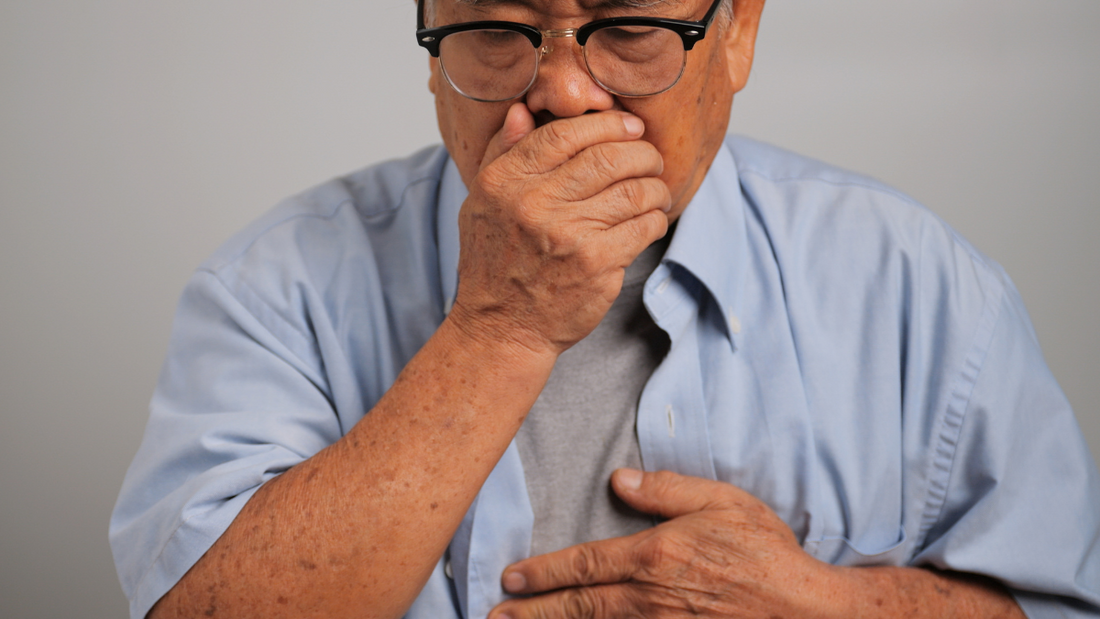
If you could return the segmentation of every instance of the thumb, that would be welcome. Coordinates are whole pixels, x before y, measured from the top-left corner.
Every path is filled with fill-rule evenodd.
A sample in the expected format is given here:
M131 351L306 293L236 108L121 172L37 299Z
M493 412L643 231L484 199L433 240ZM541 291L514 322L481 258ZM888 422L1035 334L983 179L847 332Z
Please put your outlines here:
M724 483L696 477L685 476L667 471L647 472L623 468L615 471L612 476L612 485L617 495L632 507L645 513L654 514L669 519L701 511L723 507L728 502L729 492L733 487Z
M481 160L480 168L482 169L510 150L521 140L535 129L535 119L524 102L517 102L509 107L503 126L491 139Z

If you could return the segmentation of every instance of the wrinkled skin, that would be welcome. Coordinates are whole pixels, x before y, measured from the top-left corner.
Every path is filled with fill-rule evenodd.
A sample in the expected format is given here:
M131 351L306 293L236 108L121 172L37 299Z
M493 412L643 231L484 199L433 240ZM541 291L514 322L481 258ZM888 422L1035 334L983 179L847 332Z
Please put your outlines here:
M725 135L733 95L747 80L761 0L741 0L737 22L718 17L704 40L689 53L683 78L671 90L656 96L634 99L615 97L598 86L586 71L580 47L570 39L553 41L554 50L543 58L537 82L520 101L491 104L469 100L449 87L436 61L432 61L431 91L435 94L440 131L470 193L460 215L460 286L452 318L468 333L516 342L531 348L559 353L592 331L619 293L624 268L647 246L665 234L668 224L680 215L701 183ZM602 17L629 13L700 20L710 3L705 0L659 3L651 7L608 10L595 2L575 0L489 3L482 7L437 0L436 24L495 19L529 23L545 29L575 26ZM623 134L623 118L635 118L645 131Z
M580 619L709 617L727 619L898 617L985 617L1024 618L1017 604L998 584L971 576L910 568L839 568L816 560L802 550L791 530L769 507L747 493L729 484L662 472L649 474L620 468L612 477L614 491L634 508L669 519L654 528L630 536L583 544L516 563L504 572L501 585L511 593L523 596L503 603L491 612L488 619Z
M631 536L579 545L519 563L506 570L502 582L510 592L520 594L553 592L500 605L491 616L518 619L560 617L807 617L806 594L812 590L820 598L834 568L815 560L803 552L791 530L768 507L750 495L730 485L665 472L646 476L643 484L637 472L620 470L615 477L614 490L634 508L670 519L656 527ZM641 487L630 487L635 480Z
M638 139L644 130L642 122L632 115L614 112L559 121L534 130L534 120L523 103L512 105L505 126L492 142L489 151L506 150L472 180L469 198L460 213L460 236L463 249L460 262L460 290L451 319L491 337L514 340L523 345L560 354L597 325L618 294L624 270L642 249L665 234L670 200L667 185L656 177L662 170L662 158L651 144ZM525 136L511 145L517 135Z

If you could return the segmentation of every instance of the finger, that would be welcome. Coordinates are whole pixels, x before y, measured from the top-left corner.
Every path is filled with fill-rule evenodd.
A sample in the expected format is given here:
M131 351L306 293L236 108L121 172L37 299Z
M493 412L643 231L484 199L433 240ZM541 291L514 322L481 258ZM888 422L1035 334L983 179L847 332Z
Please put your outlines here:
M630 265L638 255L650 245L667 234L669 222L666 214L660 210L652 210L617 224L603 232L606 246L612 248L609 253L609 263L624 268Z
M543 174L555 169L570 160L589 147L606 142L624 142L638 139L644 134L644 123L640 118L626 112L616 111L606 111L576 117L557 119L533 131L528 138L517 144L512 152L527 174Z
M509 107L503 126L491 139L482 158L480 168L483 168L494 161L502 155L508 152L521 140L535 130L535 119L524 103L517 102Z
M526 594L544 592L569 587L616 583L626 581L639 569L634 552L638 536L648 534L644 531L633 536L614 538L581 544L551 553L530 558L509 566L502 575L502 586L511 594Z
M610 619L625 617L644 616L637 612L639 603L628 585L603 585L603 586L572 588L530 598L509 600L499 605L490 612L489 619Z
M560 166L552 175L560 190L559 195L563 200L580 200L592 196L619 181L634 178L657 177L664 171L663 159L659 151L649 142L638 140L629 142L607 142L594 145L580 152L577 156Z
M695 477L679 475L668 471L654 472L644 472L631 469L617 469L612 476L612 485L617 495L634 508L645 513L655 514L669 519L709 509L727 508L737 503L742 496L752 498L748 494L726 483Z
M648 177L630 179L618 182L600 193L588 199L570 204L567 208L578 218L596 224L588 227L597 230L605 230L651 211L666 213L671 204L671 198L666 184L658 178Z
M652 211L668 212L671 208L671 195L666 183L657 177L644 177L619 181L587 202L597 207L595 212L608 212L612 222L616 224Z

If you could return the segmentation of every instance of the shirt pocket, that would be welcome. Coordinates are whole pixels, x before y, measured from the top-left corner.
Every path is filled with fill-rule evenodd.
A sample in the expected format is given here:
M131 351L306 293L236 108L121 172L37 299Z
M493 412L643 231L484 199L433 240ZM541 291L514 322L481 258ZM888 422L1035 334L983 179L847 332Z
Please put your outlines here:
M893 533L878 531L861 536L858 542L843 536L832 536L826 535L815 540L808 540L804 545L805 550L816 558L834 565L854 567L861 566L902 566L907 564L909 546L908 537L903 527L897 526Z
M913 536L907 532L900 456L872 458L865 454L861 457L844 460L832 459L832 466L821 466L813 471L815 478L808 501L811 506L809 517L810 524L802 547L815 558L835 565L848 566L904 566L910 558ZM867 466L865 462L876 462L875 466Z

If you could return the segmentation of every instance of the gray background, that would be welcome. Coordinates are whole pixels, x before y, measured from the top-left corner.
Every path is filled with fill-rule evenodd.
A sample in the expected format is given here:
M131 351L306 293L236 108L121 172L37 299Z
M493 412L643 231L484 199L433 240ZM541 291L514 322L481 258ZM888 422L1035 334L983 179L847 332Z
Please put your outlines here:
M106 541L107 520L124 472L138 444L177 296L190 271L226 237L282 197L333 176L437 141L424 52L414 46L412 0L232 0L148 1L2 0L0 10L0 617L123 617L126 612ZM1100 303L1100 252L1092 238L1100 229L1100 36L1100 4L1094 0L957 0L812 2L774 1L765 11L755 75L735 104L731 129L879 177L924 201L1009 270L1022 291L1052 369L1075 407L1095 454L1100 452L1100 328L1095 313Z

